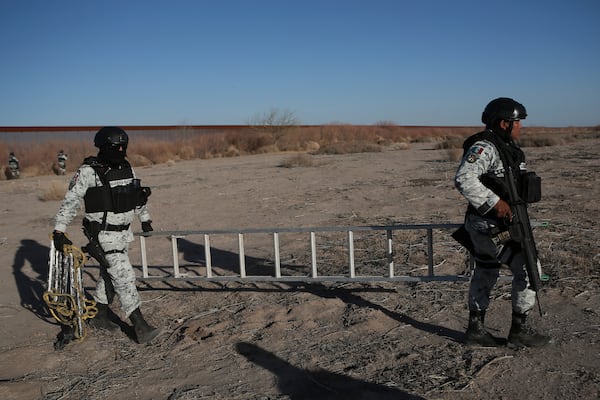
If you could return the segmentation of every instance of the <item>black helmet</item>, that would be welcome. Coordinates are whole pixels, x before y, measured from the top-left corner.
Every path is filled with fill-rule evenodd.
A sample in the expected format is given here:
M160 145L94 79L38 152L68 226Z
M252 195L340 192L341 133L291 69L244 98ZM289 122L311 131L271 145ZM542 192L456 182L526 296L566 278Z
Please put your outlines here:
M527 113L525 107L513 99L501 97L502 98L497 98L489 102L482 114L482 122L487 126L491 126L498 120L514 121L527 118Z
M120 145L126 148L128 144L128 136L124 130L118 127L102 127L96 134L94 140L94 145L99 148L101 148L106 145Z

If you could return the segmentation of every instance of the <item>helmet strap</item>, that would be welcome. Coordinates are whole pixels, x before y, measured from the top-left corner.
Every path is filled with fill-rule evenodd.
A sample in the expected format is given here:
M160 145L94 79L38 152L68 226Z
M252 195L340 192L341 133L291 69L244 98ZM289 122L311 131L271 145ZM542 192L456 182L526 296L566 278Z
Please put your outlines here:
M511 134L512 134L513 124L514 126L513 121L509 121L509 126L505 129L504 130L501 126L501 120L498 120L494 125L493 131L505 142L509 143L512 139Z

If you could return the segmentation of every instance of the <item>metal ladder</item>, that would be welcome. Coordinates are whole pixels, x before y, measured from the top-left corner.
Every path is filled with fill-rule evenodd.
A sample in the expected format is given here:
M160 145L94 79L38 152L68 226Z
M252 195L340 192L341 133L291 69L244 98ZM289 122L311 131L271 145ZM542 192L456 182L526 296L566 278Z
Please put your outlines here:
M465 275L435 275L434 269L433 238L433 230L444 230L457 229L461 224L446 223L448 224L421 224L370 226L342 226L295 228L279 228L220 230L170 231L140 233L136 233L140 240L140 244L142 264L142 276L137 280L148 281L156 280L161 281L181 280L188 281L200 280L207 281L268 281L301 282L319 281L342 282L403 281L466 281L470 277ZM427 274L419 276L400 275L396 276L394 271L393 232L400 230L417 230L426 232L427 264ZM379 275L360 275L356 273L354 240L354 233L363 231L386 231L386 245L387 273ZM336 276L321 275L318 270L317 255L317 234L326 232L346 232L347 238L347 246L348 268L347 274ZM279 237L280 233L308 233L310 238L310 274L300 276L296 275L290 276L282 275ZM244 237L252 234L267 234L272 236L272 242L274 253L274 276L250 275L246 273L246 262ZM214 275L211 257L211 235L237 235L237 241L239 264L239 272L235 275ZM180 272L178 240L191 235L202 235L204 239L204 247L206 275L189 276ZM173 273L169 276L155 276L149 275L149 270L146 241L152 237L170 237L171 242L173 265Z

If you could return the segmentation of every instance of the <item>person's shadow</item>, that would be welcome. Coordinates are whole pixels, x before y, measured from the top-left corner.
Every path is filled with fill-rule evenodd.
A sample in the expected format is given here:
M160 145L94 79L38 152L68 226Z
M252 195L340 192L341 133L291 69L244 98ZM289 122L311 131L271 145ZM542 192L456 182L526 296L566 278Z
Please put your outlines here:
M289 396L293 400L302 400L306 399L323 400L331 399L368 400L374 399L381 400L417 400L425 398L408 393L402 390L385 386L354 378L344 375L323 370L311 371L299 368L269 352L251 343L239 342L236 346L238 352L250 361L271 372L277 377L277 383L280 393Z
M32 312L40 318L46 320L51 317L43 298L48 277L48 267L49 247L39 244L36 240L23 239L20 246L15 254L13 266L13 272L18 292L20 297L21 305ZM27 262L29 263L32 273L25 272Z

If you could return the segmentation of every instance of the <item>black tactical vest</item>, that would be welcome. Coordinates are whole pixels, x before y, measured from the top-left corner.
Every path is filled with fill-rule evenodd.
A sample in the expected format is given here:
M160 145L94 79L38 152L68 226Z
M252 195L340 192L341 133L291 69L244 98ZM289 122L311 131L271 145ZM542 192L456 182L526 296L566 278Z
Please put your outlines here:
M84 164L93 168L103 185L89 188L84 195L84 201L86 213L103 212L123 213L133 210L134 208L145 204L150 193L149 188L144 188L140 187L140 180L134 178L130 164L126 161L117 168L112 168L108 165L103 163L96 157L89 157L84 160ZM131 183L112 187L110 182L131 179Z

